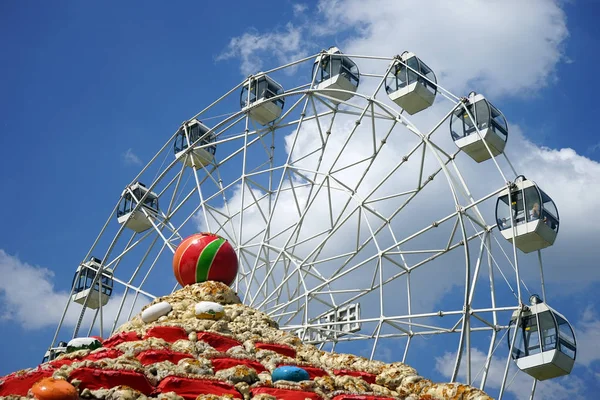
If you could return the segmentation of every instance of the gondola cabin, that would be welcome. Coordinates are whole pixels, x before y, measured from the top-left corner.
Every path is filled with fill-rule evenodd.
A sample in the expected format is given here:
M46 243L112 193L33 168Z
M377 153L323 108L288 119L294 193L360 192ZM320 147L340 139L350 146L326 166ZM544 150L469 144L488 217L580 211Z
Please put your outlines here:
M314 88L319 90L324 94L336 100L346 101L353 97L356 91L360 81L360 75L357 65L349 58L343 55L337 47L331 47L330 49L321 53L316 59L313 68ZM327 89L335 89L333 90L325 90Z
M576 354L576 339L572 328L568 321L560 314L541 301L535 294L531 300L531 305L524 310L519 319L519 309L514 312L511 319L508 340L509 350L515 334L514 345L511 356L520 370L540 381L567 375L571 372L574 365Z
M285 103L283 97L274 98L284 93L283 87L281 85L264 73L261 73L256 76L250 77L248 81L243 86L240 97L240 105L243 111L247 111L250 118L259 124L264 126L274 121L280 117Z
M51 349L47 350L43 358L42 363L46 363L47 362L52 361L57 358L60 354L62 354L66 352L67 343L63 341L60 341L57 347L49 348Z
M501 192L497 201L496 212L496 218L499 229L504 238L511 242L516 238L516 247L525 253L539 250L552 245L556 238L559 227L559 217L557 209L552 199L533 182L520 176L512 187ZM511 227L514 220L514 229Z
M450 127L451 135L456 145L463 151L478 163L487 160L500 154L504 151L508 135L507 121L501 112L489 102L485 98L483 95L471 92L463 105L456 109L451 118Z
M73 293L72 300L91 309L97 309L102 306L106 305L112 293L113 287L113 273L111 269L103 267L102 276L98 283L97 275L102 261L92 256L90 260L79 266L73 278Z
M150 219L158 214L158 198L156 194L152 192L148 192L148 189L140 182L136 182L127 189L123 191L120 205L117 212L118 222L139 233L143 232L152 227ZM137 203L147 194L143 202L142 206L136 209Z
M437 91L437 82L436 77L432 70L422 61L412 53L408 52L404 52L395 62L386 79L386 91L390 99L406 111L410 115L417 113L431 106L434 102Z
M214 133L205 125L196 118L183 124L177 132L174 144L175 157L187 166L199 169L208 165L213 162L216 151L216 146L214 143L216 139ZM188 148L193 145L193 150L189 151Z

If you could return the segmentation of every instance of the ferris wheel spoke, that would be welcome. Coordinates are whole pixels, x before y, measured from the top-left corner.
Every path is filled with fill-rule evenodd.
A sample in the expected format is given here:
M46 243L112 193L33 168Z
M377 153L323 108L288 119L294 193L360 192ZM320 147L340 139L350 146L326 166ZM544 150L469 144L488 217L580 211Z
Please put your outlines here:
M281 189L283 184L290 159L298 136L298 132L300 128L302 121L301 117L298 127L294 136L294 140L289 153L286 164L280 178L278 189ZM272 211L269 213L268 224L270 226L274 216L274 212L277 207L278 202L280 198L281 192L277 189ZM265 280L259 285L258 291L262 290ZM265 232L261 241L264 242L267 234L267 229ZM248 294L249 288L247 288L244 298L248 298L249 292ZM304 101L303 114L306 109L307 101ZM256 266L256 260L255 263L251 273L253 276ZM280 257L281 253L280 253L275 260L274 265L275 265ZM253 300L251 298L251 304L253 304ZM241 207L243 209L243 202Z
M518 268L518 265L513 264L511 258L506 253L498 241L496 236L494 236L494 238L499 248L500 248L504 255L509 265L513 271L517 272ZM524 279L517 279L517 286L523 285L526 290L530 295L531 293L523 280ZM508 285L508 281L503 273L504 278Z
M301 94L298 98L290 107L277 121L273 121L271 126L265 129L273 130L291 126L299 128L303 121L305 121L307 117L305 114L306 111L307 97L306 93L292 93L292 95ZM294 114L298 109L302 104L302 110L300 113L300 118L295 120L290 120L297 117Z
M308 96L311 105L312 111L314 118L315 124L319 133L320 143L319 149L324 149L329 136L328 134L324 134L319 116L319 112L317 111L317 107L314 100L314 96L310 95ZM319 160L316 168L318 171L321 160ZM335 112L335 110L332 111Z
M145 252L140 261L136 267L127 283L131 286L137 275L140 271L145 262L154 246L158 240L158 236L155 236L153 240L150 245ZM110 331L111 334L115 329L120 316L124 305L130 290L131 290L129 286L125 286L125 290L123 295ZM165 246L163 243L163 248Z

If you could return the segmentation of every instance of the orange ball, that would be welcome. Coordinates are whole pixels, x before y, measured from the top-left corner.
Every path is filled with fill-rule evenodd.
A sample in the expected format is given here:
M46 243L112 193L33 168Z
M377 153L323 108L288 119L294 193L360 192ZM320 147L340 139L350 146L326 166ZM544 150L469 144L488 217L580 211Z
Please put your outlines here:
M31 390L34 397L39 400L77 400L79 397L76 388L70 383L65 380L57 379L50 377L41 380L34 384Z

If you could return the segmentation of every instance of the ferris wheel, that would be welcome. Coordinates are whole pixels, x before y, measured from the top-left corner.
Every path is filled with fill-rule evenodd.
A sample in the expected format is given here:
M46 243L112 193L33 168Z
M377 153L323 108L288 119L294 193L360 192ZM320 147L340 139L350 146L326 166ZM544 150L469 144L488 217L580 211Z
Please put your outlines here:
M454 354L451 378L489 389L489 371L502 371L502 381L494 387L501 398L517 374L530 374L533 394L537 381L569 374L574 364L576 348L574 333L567 319L546 304L541 250L555 242L559 227L559 214L551 198L535 182L517 173L504 152L509 130L505 117L484 95L473 92L461 98L440 86L432 69L410 51L394 57L349 55L334 47L314 55L249 77L180 125L116 201L115 207L74 275L71 295L46 356L50 359L64 349L64 339L94 334L106 337L148 302L179 288L169 269L174 251L184 238L199 231L210 232L227 239L238 253L239 273L233 286L244 303L263 311L304 340L332 351L346 350L376 358L392 348L392 360L415 364L424 345L440 353ZM80 315L74 330L65 323L65 316L75 309Z

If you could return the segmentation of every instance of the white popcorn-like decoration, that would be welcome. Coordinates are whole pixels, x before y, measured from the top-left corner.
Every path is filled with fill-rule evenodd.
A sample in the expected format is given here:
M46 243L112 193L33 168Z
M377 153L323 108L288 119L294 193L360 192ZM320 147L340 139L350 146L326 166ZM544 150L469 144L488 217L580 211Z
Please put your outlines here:
M214 320L222 318L224 315L224 307L220 304L214 302L206 301L201 301L195 305L195 317L202 319L214 319Z
M150 306L143 311L141 315L141 318L144 323L149 323L153 322L157 320L161 317L167 315L172 309L171 303L164 301L157 303Z

